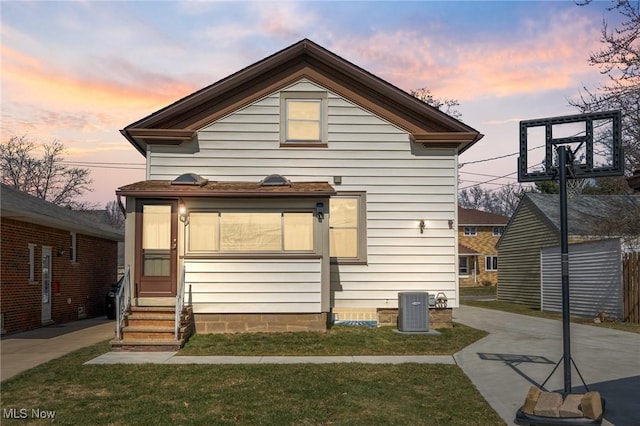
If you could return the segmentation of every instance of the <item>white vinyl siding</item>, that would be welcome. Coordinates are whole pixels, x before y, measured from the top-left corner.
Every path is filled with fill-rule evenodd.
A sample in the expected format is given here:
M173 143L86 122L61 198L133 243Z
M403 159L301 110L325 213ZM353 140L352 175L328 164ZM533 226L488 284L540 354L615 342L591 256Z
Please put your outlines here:
M194 313L314 313L321 312L321 259L185 259L185 277L186 289L191 288Z
M278 173L293 181L323 181L332 184L338 192L360 192L366 195L367 244L366 264L331 265L331 306L397 308L397 292L415 290L446 293L450 307L457 307L457 252L456 231L449 228L448 221L455 219L457 164L455 152L451 149L429 149L411 143L406 132L339 96L307 81L290 86L286 91L327 93L327 147L281 147L280 124L280 94L275 93L239 110L199 131L196 146L172 147L152 147L148 153L149 179L171 180L180 174L194 172L215 181L245 181L258 182L268 175ZM429 224L422 235L419 229L420 219ZM341 177L341 185L333 184L336 176Z

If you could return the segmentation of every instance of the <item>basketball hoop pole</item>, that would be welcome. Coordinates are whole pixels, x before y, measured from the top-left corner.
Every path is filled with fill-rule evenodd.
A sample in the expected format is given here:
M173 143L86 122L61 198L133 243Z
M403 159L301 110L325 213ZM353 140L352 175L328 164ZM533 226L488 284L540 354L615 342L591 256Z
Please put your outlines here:
M571 356L570 335L570 309L569 286L569 271L567 209L567 167L569 167L566 147L560 144L557 148L559 156L559 163L560 209L561 256L562 288L562 312L563 334L563 357L564 379L564 391L566 395L572 392L571 378L571 364L572 360Z

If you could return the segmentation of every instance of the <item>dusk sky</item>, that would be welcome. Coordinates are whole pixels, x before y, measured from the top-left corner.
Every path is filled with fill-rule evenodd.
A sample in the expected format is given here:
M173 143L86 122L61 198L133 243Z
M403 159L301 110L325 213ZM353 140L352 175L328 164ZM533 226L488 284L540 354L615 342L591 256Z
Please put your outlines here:
M583 85L593 89L606 78L587 62L590 53L599 50L603 17L616 24L617 15L605 11L610 2L596 2L584 8L568 1L372 2L247 2L91 1L1 1L1 129L3 142L13 135L26 135L32 140L46 142L56 139L66 144L68 164L91 168L94 189L84 200L102 205L115 198L116 187L145 179L143 157L118 133L123 127L195 91L213 83L306 37L310 40L406 91L423 87L430 89L436 98L458 99L463 121L486 136L461 156L460 189L483 182L486 189L496 189L509 182L516 182L516 155L489 161L481 161L518 152L518 124L520 120L578 113L567 101L578 96Z

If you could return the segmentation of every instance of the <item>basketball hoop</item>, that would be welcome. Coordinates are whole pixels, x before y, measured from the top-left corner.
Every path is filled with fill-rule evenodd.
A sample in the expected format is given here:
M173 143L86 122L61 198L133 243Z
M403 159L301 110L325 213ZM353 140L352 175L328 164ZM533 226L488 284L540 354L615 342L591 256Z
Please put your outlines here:
M624 175L623 153L621 143L621 111L602 112L524 121L520 121L520 149L518 161L518 181L523 182L533 182L549 180L559 180L560 192L559 197L560 213L562 296L563 355L545 382L552 376L562 362L564 373L564 395L572 394L571 373L572 365L583 379L571 356L570 333L569 266L567 205L567 198L576 195L585 185L588 179L599 177ZM552 424L530 420L521 408L517 414L518 424ZM530 154L541 142L545 148L545 155L541 161L531 158ZM553 419L554 424L566 424L559 419Z

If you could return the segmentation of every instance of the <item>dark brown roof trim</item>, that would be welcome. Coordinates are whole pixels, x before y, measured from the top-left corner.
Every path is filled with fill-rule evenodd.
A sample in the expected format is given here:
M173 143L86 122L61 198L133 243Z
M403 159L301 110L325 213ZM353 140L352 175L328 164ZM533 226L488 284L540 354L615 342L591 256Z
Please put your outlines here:
M144 198L168 198L191 197L241 198L288 197L328 197L336 194L336 190L326 182L301 182L293 183L289 186L263 186L250 182L210 182L202 186L180 186L171 185L171 181L143 181L119 188L115 193L120 196L128 196Z
M380 116L421 139L421 135L434 132L442 135L451 133L446 142L448 146L455 146L456 134L466 140L457 141L460 153L482 137L476 130L458 120L419 100L398 88L312 42L305 39L184 98L126 127L121 133L142 153L146 155L145 139L132 133L144 129L178 129L195 131L234 111L250 104L267 95L285 87L302 78L306 78L329 89L362 107ZM430 147L436 141L425 141ZM468 141L468 134L475 136Z

